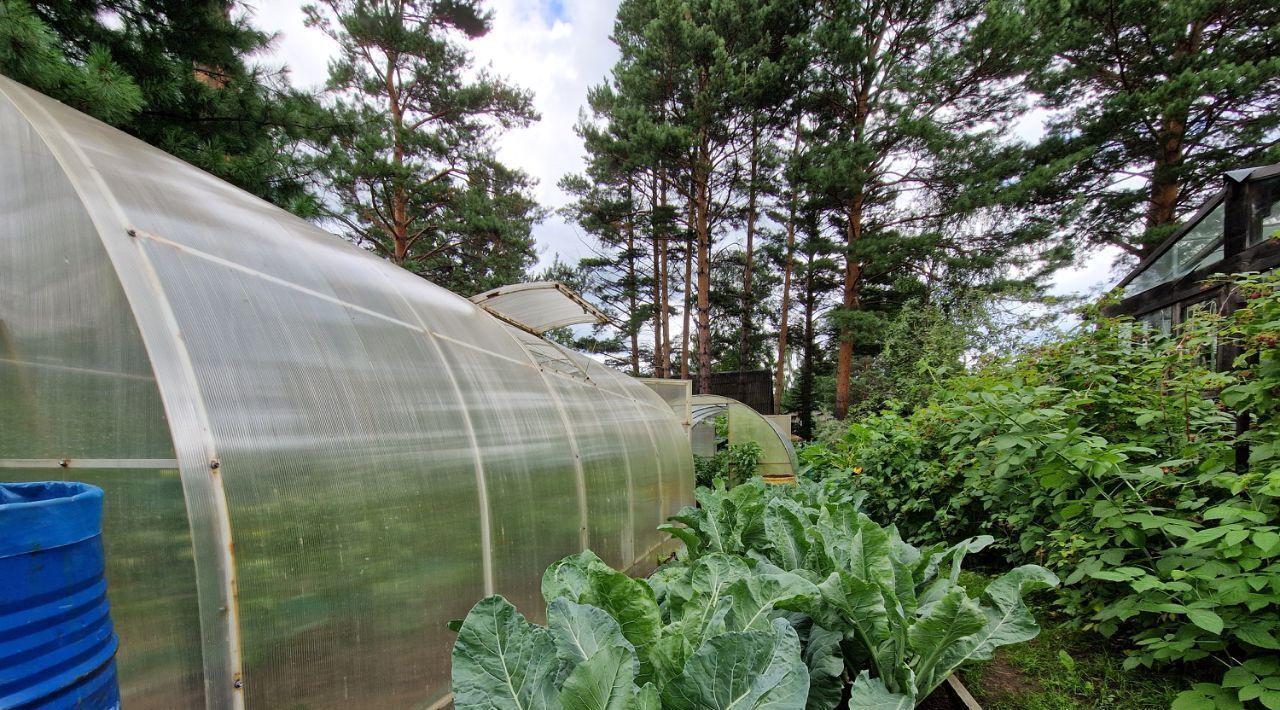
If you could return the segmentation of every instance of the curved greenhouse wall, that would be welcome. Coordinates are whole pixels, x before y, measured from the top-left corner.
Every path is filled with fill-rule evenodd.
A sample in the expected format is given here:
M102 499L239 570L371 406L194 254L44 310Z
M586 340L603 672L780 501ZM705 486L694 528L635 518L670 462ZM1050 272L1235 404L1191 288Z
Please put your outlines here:
M665 540L654 528L692 499L692 462L684 430L660 397L620 373L501 322L466 301L93 119L0 77L0 328L0 479L70 478L106 489L105 539L112 608L121 640L119 671L125 707L427 707L447 700L450 633L444 626L486 593L502 593L526 611L539 610L539 577L547 564L587 545L619 568L651 566Z

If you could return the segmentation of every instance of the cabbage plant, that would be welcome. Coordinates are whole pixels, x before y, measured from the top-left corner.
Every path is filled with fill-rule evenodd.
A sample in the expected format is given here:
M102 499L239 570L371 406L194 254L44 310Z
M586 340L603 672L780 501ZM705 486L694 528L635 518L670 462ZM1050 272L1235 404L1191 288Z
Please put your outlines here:
M1058 579L1041 567L1027 564L992 581L977 599L957 583L963 558L992 543L985 535L956 544L917 548L903 541L893 526L882 527L857 510L860 500L838 489L816 485L774 488L752 482L729 490L698 490L699 507L682 510L668 529L687 543L681 556L642 581L612 569L589 551L561 559L544 573L541 590L547 603L546 626L531 623L501 596L481 600L463 621L453 652L454 703L460 708L542 709L737 708L830 710L848 693L850 708L911 708L965 662L990 658L996 647L1033 638L1040 629L1021 598L1030 590L1057 585Z
M782 616L787 609L799 611L803 617L790 619L816 639L826 639L831 632L839 635L839 644L824 643L822 654L805 653L812 674L809 708L832 708L839 702L842 677L822 670L838 657L852 682L851 707L914 707L965 662L989 659L996 647L1034 639L1040 629L1021 598L1026 592L1058 585L1058 578L1042 567L1026 564L992 581L976 600L957 583L964 556L987 547L993 539L983 535L949 546L938 544L921 549L904 542L894 526L882 527L857 510L861 499L837 495L812 483L789 496L786 489L752 483L727 491L700 491L699 508L686 508L673 518L683 525L671 530L687 542L686 565L698 566L704 557L733 552L752 563L757 577L787 573L810 584L810 594L775 605L774 615ZM681 588L670 583L676 572L668 569L654 576L668 597L678 598Z
M543 577L543 595L548 601L546 626L530 623L500 595L486 598L473 607L462 624L452 653L454 705L459 708L602 710L724 708L800 710L808 697L809 677L797 633L786 620L768 615L778 598L761 589L763 582L729 591L717 580L700 579L689 614L671 625L663 622L652 587L614 570L589 551L556 562ZM728 614L728 599L736 603L736 614Z

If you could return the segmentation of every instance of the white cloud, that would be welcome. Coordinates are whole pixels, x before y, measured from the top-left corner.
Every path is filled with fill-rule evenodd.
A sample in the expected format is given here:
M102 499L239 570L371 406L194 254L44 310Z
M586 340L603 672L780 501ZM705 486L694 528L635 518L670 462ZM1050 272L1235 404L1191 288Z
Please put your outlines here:
M306 27L301 1L289 0L251 0L241 5L250 14L252 24L261 30L277 34L272 53L261 58L268 64L285 64L289 69L291 83L296 87L311 90L318 90L323 87L328 75L328 63L337 51L337 45L320 30Z
M1133 262L1122 258L1125 254L1117 247L1105 247L1100 249L1086 253L1082 260L1070 267L1061 270L1055 273L1049 293L1058 296L1080 295L1087 296L1100 296L1116 284L1133 267Z
M617 0L496 0L487 4L494 12L493 30L472 45L478 63L490 65L495 73L534 93L534 105L542 120L526 129L511 131L498 141L500 158L514 167L519 167L538 179L537 197L544 206L554 209L565 204L568 198L556 185L563 175L583 170L584 147L573 129L581 109L586 105L587 89L604 81L618 56L616 47L609 40L617 7ZM548 265L556 253L572 262L587 252L580 229L553 215L535 231L543 266Z

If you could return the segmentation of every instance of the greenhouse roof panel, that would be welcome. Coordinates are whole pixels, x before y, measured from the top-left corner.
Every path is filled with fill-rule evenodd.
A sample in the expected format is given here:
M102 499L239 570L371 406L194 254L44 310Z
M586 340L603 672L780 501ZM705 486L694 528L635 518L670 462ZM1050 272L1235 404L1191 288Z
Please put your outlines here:
M608 322L608 317L572 290L560 283L553 282L529 282L503 286L471 297L471 301L506 321L539 335L554 329L575 324Z

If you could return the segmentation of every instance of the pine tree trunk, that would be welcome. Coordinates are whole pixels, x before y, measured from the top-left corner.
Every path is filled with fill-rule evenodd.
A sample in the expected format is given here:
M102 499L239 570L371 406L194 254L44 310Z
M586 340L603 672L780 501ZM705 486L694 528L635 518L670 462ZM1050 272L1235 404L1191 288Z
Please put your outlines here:
M408 212L408 192L400 182L396 180L391 191L390 206L390 235L392 242L391 262L402 266L407 258L409 221ZM392 132L393 142L392 159L395 166L402 166L404 157L404 146L401 138L403 126L403 110L399 101L399 88L395 82L395 64L393 58L388 57L385 72L385 85L387 92L388 107L392 120Z
M842 308L846 313L855 310L859 304L859 294L861 271L861 264L854 254L854 249L861 236L862 228L863 193L859 192L855 197L847 216L845 262L845 274L843 291ZM837 419L844 419L848 412L853 349L853 334L846 321L840 329L840 342L837 363L834 415Z
M710 300L710 227L709 222L710 200L710 172L707 140L704 135L700 144L695 175L695 197L696 213L695 234L697 241L697 331L698 338L697 377L699 392L710 393L711 358L710 349Z
M1154 168L1152 174L1149 203L1146 219L1147 230L1173 223L1177 220L1177 204L1181 193L1182 185L1176 170L1182 165L1186 125L1186 117L1164 115L1161 120L1159 132L1156 137L1157 144ZM1140 247L1140 256L1146 257L1157 244L1148 242Z
M1176 170L1183 164L1188 118L1186 110L1161 115L1156 140L1156 150L1146 222L1147 230L1173 223L1177 220L1177 203L1183 187ZM1172 60L1181 61L1187 56L1203 52L1203 35L1208 21L1203 18L1196 18L1189 24L1187 36L1173 52ZM1146 243L1140 247L1139 257L1147 257L1158 243Z
M638 307L637 273L636 260L634 218L634 213L629 213L627 217L627 236L626 240L628 271L627 289L628 293L629 307L627 322L630 333L630 352L631 374L638 377L640 373L639 333L635 318Z
M812 437L813 422L814 340L814 318L815 302L813 278L813 259L811 254L805 271L804 290L804 320L801 367L798 398L800 424L799 435L806 440Z
M693 234L693 226L696 220L695 215L694 201L690 198L688 218L688 231L690 236L685 248L684 289L684 301L681 362L681 379L689 380L691 312L693 307L692 295L693 291L692 270L693 256L695 249Z
M786 242L779 328L778 351L775 380L774 414L782 414L782 402L785 390L785 382L789 311L790 305L790 286L793 269L796 213L796 193L793 185L789 203L789 212L786 227ZM797 123L792 154L793 158L798 152L800 138L799 129L799 120Z
M653 356L654 360L654 378L666 378L664 354L662 350L663 339L660 303L662 298L661 287L661 265L660 242L661 238L658 222L658 175L656 169L652 176L650 200L650 220L651 226L653 275L652 290L654 346Z
M663 377L670 377L671 361L670 310L669 241L671 235L669 231L665 231L660 245L661 297L661 318ZM660 205L665 215L668 204L668 187L665 169L663 169L661 185Z
M746 243L743 273L743 291L741 309L741 318L739 338L739 360L738 364L740 388L745 385L745 372L750 365L748 352L750 345L750 335L752 328L753 303L752 284L752 276L757 197L758 144L759 130L753 125L750 143L750 160L748 194L748 205L746 227Z

